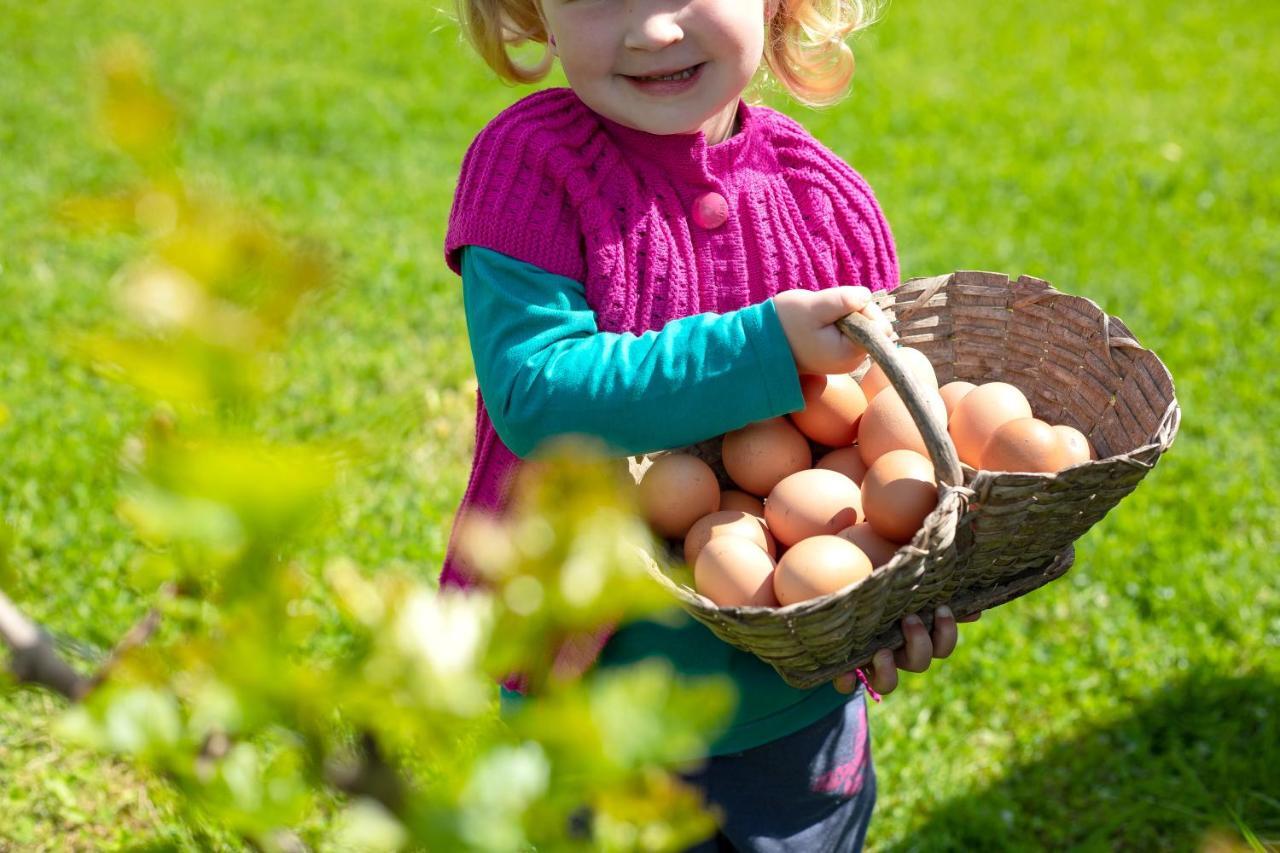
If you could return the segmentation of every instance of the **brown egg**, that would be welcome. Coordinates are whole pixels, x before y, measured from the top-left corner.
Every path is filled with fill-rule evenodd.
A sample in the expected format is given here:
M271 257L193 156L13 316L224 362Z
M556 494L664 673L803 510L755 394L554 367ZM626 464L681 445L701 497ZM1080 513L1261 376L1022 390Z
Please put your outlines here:
M706 462L687 454L672 453L657 457L644 474L639 485L639 501L642 513L656 533L666 538L673 539L684 537L696 520L719 509L720 489L714 472Z
M776 560L780 556L779 545L776 538L768 528L767 524L763 519L759 519L765 533L766 545L765 551Z
M1096 453L1087 439L1080 431L1068 425L1060 424L1053 426L1063 448L1065 461L1063 467L1067 467L1096 459Z
M997 427L981 453L982 468L991 471L1052 473L1063 467L1065 460L1065 450L1058 434L1050 424L1038 419L1029 417L1011 420Z
M882 455L892 450L908 449L927 455L927 446L906 405L894 389L890 388L877 395L862 417L859 428L858 445L862 460L869 468ZM926 406L932 411L940 426L946 424L945 405L935 391L925 395Z
M944 402L949 419L959 401L977 386L973 383L957 380L943 385L938 391Z
M856 435L856 423L866 408L866 399L857 382L847 374L824 375L804 374L799 378L805 403L804 409L790 414L790 418L804 435L821 444L838 447L852 444Z
M896 352L920 383L936 391L939 386L933 366L923 352L913 348L900 346L896 348ZM860 385L869 404L880 391L891 386L890 382L880 365L873 362L872 366L862 378Z
M981 384L970 392L957 404L949 422L948 428L961 461L975 468L981 468L981 454L987 442L998 427L1012 419L1033 417L1030 404L1020 390L1014 386L1004 382L990 382Z
M785 476L809 468L812 462L812 455L807 439L786 418L778 417L748 425L725 435L722 446L722 461L726 471L735 484L749 493L765 497Z
M745 512L723 509L703 517L693 524L684 539L684 554L686 563L691 566L695 565L699 553L711 539L723 535L735 535L747 539L772 556L776 553L773 538L766 530L762 520Z
M928 458L911 450L894 450L885 454L869 468L863 486L863 496L866 518L876 533L893 542L904 543L909 542L921 526L925 518L937 505L938 492L932 464Z
M847 477L835 471L824 469L808 469L787 476L774 487L765 503L765 518L771 533L783 544L792 545L806 538L823 534L832 535L860 520L862 512L859 486Z
M899 548L898 544L886 539L875 532L870 523L864 521L844 529L837 534L840 538L844 538L856 545L867 555L873 566L877 568L889 562L896 553Z
M861 550L846 539L830 535L822 535L805 539L790 547L779 561L774 572L774 592L779 602L784 606L835 592L872 574L871 561Z
M866 466L861 457L860 450L856 447L842 447L829 452L820 459L815 466L817 468L833 470L843 474L860 485L866 472Z
M774 560L749 540L735 536L718 536L711 539L701 551L694 566L694 581L696 590L720 606L755 606L770 607L778 605L773 585Z
M729 489L721 491L721 501L720 506L721 510L739 510L755 516L760 519L764 519L763 502L760 498L742 491Z

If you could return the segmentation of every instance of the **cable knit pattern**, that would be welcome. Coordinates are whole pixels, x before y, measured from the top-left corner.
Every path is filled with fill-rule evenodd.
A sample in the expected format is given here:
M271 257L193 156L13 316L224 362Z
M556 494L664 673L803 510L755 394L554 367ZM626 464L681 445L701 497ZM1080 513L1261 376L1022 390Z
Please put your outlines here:
M723 313L760 302L790 288L817 290L841 284L860 284L877 291L898 285L899 271L891 233L873 194L863 178L793 120L767 107L739 105L740 132L711 147L702 134L657 136L622 126L591 111L571 89L549 89L531 95L501 113L478 135L464 158L449 222L444 254L451 269L460 273L459 249L468 245L481 246L583 283L601 331L644 333L677 318L703 312ZM499 512L505 505L508 483L519 462L497 436L479 397L475 459L460 513L473 508ZM719 227L701 228L691 214L697 199L716 192L727 201L728 217ZM472 580L451 546L441 578L441 585L469 586Z

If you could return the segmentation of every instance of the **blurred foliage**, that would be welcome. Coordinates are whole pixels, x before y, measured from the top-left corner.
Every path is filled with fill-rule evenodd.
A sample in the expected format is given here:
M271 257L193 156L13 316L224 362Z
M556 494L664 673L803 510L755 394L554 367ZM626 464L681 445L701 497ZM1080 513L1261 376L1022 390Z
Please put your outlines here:
M636 511L635 492L623 466L605 463L604 447L580 436L549 442L517 475L512 487L516 510L500 520L474 511L460 524L459 549L471 564L484 573L508 613L507 625L491 649L490 668L498 672L516 669L530 647L554 647L596 627L647 616L670 604L670 599L648 574L643 554L657 547ZM544 660L528 674L535 687L554 674L555 660Z
M1271 436L1280 428L1280 290L1280 110L1275 109L1280 4L1225 0L1093 0L1071 4L896 1L852 42L858 64L849 100L818 112L769 96L867 179L885 210L906 277L977 268L1040 276L1120 317L1171 368L1185 415L1177 444L1149 479L1081 541L1072 575L963 629L959 650L870 711L879 793L868 849L925 850L1075 848L1105 825L1102 848L1195 850L1209 825L1233 829L1232 807L1266 845L1280 836L1274 769L1258 738L1280 725L1268 696L1201 702L1191 673L1272 687L1280 677L1280 592L1271 580L1280 533L1280 455ZM157 6L113 0L8 3L0 32L0 397L10 416L0 431L0 512L12 536L13 595L49 628L104 650L145 612L149 598L131 588L136 542L112 512L122 479L116 460L147 409L127 385L102 381L63 355L55 330L92 327L117 312L102 282L135 254L136 234L110 232L72 241L48 214L71 190L108 194L138 173L126 158L86 142L85 73L94 48L117 32L140 32L179 99L183 173L207 176L290 232L316 235L334 254L338 284L314 295L323 308L300 312L260 407L264 433L285 442L358 439L365 456L341 467L322 535L298 538L299 560L313 575L333 555L432 581L467 477L476 398L458 283L439 255L459 165L473 136L501 110L540 87L498 85L439 3L397 0L352 4L214 2ZM176 819L173 804L136 769L50 735L62 704L41 691L0 692L0 845L24 848L243 850L233 837ZM314 582L301 603L323 626L310 642L346 654L349 641ZM298 831L324 849L353 849L329 838L327 813ZM1158 743L1136 731L1151 724L1171 735Z
M616 466L582 441L555 448L520 474L510 515L468 519L463 538L487 578L483 589L437 591L402 571L367 572L348 559L331 559L318 578L293 557L326 521L342 471L363 455L358 442L269 442L257 427L272 390L271 372L295 316L312 295L331 285L332 269L320 253L187 186L175 160L178 111L153 82L144 50L128 40L108 49L101 63L99 126L139 173L140 187L122 194L71 200L62 211L78 227L134 232L146 242L145 256L126 265L115 281L123 322L74 338L72 348L102 374L132 386L154 405L140 433L127 440L121 456L125 477L117 513L135 532L140 548L129 577L140 590L173 590L160 598L161 628L147 643L127 650L102 686L66 713L56 731L68 740L135 761L175 798L184 820L224 827L260 849L284 849L297 840L289 833L335 797L346 804L328 842L343 848L678 850L715 829L696 792L680 783L669 768L698 761L733 700L724 682L677 683L669 669L654 663L578 680L555 670L556 652L571 640L670 605L646 571L643 551L653 546L632 505L633 491ZM498 679L521 671L538 697L502 720L492 714ZM311 642L325 618L336 620L346 640L338 652ZM0 584L9 577L0 540Z

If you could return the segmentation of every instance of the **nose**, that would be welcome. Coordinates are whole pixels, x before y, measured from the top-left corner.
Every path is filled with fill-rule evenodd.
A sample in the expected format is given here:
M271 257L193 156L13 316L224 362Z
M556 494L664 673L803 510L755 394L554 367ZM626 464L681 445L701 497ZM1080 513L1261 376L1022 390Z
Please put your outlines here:
M682 40L685 34L675 11L657 12L639 10L629 24L624 41L625 48L646 51L659 50Z

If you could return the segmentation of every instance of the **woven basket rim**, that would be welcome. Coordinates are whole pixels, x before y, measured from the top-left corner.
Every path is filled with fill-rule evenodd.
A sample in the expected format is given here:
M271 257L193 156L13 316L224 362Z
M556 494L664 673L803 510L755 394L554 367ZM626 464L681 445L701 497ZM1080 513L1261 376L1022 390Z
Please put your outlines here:
M1065 572L1075 542L1132 491L1172 445L1181 423L1181 411L1167 366L1119 320L1105 313L1095 301L1060 291L1040 278L960 270L943 275L909 279L893 289L872 294L911 346L914 341L951 360L948 370L958 379L984 371L1018 386L1029 398L1088 427L1089 442L1108 455L1051 472L995 472L961 464L959 481L951 486L939 479L939 501L910 542L899 546L891 559L857 582L817 598L776 607L719 606L684 582L688 564L666 546L644 554L647 569L693 616L726 641L759 656L793 686L810 681L844 660L866 654L865 641L903 640L893 629L901 616L952 601L996 607L1062 575L1040 572L1051 563ZM1018 358L1042 350L1043 368L1019 369ZM1113 351L1135 349L1145 352L1114 358ZM1075 358L1082 364L1078 379L1069 373ZM642 456L693 451L697 445Z

